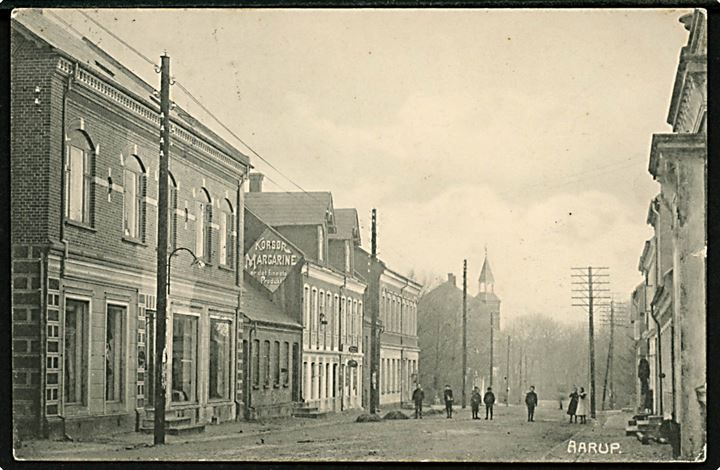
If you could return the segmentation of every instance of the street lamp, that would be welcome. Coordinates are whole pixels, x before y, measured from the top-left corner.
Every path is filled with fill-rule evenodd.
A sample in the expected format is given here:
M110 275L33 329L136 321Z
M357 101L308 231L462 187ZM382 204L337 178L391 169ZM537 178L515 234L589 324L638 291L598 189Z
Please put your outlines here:
M170 281L171 263L173 256L182 251L188 252L193 258L191 266L198 266L201 268L205 268L205 263L199 258L195 255L193 251L188 248L184 247L178 247L173 250L168 256L167 269L167 288L168 294L170 291Z

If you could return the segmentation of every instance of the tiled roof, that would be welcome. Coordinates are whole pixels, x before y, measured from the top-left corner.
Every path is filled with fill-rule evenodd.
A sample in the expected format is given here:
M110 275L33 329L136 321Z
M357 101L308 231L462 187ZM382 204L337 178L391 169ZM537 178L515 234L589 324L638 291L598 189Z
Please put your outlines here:
M301 324L283 312L281 308L270 300L262 290L263 288L257 286L248 280L244 280L243 287L242 305L241 309L242 313L253 321L277 324L287 326L301 328Z
M32 34L48 44L65 56L80 63L82 67L90 70L102 79L120 86L150 107L159 113L159 101L153 97L154 88L86 37L80 37L70 32L63 26L59 24L57 18L50 12L45 12L41 9L23 9L15 11L14 21ZM219 149L243 163L249 163L249 158L201 123L178 106L171 113L171 117L177 122L181 122Z
M334 213L335 217L335 224L338 231L334 234L330 235L330 239L353 240L359 244L361 243L357 210L354 208L345 208L341 209L335 209Z
M326 214L333 212L332 196L330 192L247 192L245 196L245 205L249 209L270 226L300 225L322 225L326 220Z

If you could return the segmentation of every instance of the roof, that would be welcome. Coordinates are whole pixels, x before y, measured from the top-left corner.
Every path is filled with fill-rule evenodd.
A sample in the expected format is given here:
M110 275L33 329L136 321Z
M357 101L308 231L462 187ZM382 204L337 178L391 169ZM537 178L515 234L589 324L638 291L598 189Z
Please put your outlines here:
M241 308L242 313L252 321L277 324L292 327L302 328L301 324L283 312L281 308L270 300L260 287L258 287L248 280L244 280L243 285L242 307Z
M486 253L479 278L479 282L487 284L494 284L494 277L491 270L489 260Z
M52 12L45 12L41 9L15 9L14 24L20 26L19 30L27 32L42 40L67 58L77 62L103 80L120 87L154 110L159 113L159 101L153 96L154 88L86 37L81 37L68 31L65 27L57 23ZM202 137L210 144L245 164L249 164L250 159L177 105L171 112L171 119Z
M358 246L361 242L360 235L358 214L356 208L343 208L341 209L335 209L334 214L337 231L335 234L330 235L330 239L353 240Z
M245 205L249 209L266 223L272 226L301 225L322 225L327 222L327 214L333 214L332 194L329 192L249 192L245 196Z

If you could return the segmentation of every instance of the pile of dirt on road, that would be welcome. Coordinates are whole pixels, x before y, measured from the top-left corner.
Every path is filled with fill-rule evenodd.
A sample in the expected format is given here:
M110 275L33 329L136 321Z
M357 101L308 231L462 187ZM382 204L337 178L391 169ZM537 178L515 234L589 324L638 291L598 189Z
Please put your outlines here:
M409 419L409 417L400 411L391 411L387 413L386 413L384 417L382 418L385 420L408 419Z
M381 419L378 415L374 414L362 414L357 417L356 422L360 423L369 422L379 422L382 420Z

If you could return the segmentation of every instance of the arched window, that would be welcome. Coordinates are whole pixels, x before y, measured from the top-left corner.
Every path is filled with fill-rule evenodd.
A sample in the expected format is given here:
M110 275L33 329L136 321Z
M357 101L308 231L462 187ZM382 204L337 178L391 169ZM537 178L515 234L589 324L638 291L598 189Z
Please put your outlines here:
M125 160L124 177L124 183L123 236L127 238L144 242L145 222L146 173L145 169L140 159L137 156L133 155Z
M170 251L174 250L177 245L177 227L178 189L176 181L174 177L171 173L168 173L168 222L168 247Z
M203 187L200 192L200 199L197 203L196 228L196 244L195 255L199 258L203 258L206 262L210 262L212 258L212 234L211 230L212 218L212 200L207 190Z
M233 207L229 200L224 199L223 209L220 215L219 241L220 257L220 264L226 266L232 266L234 258L234 249L235 244L234 239L234 229L235 225Z
M65 216L70 220L91 225L91 205L92 199L91 195L93 171L92 165L93 161L94 149L87 135L79 130L69 132L66 153L67 157L65 171Z

